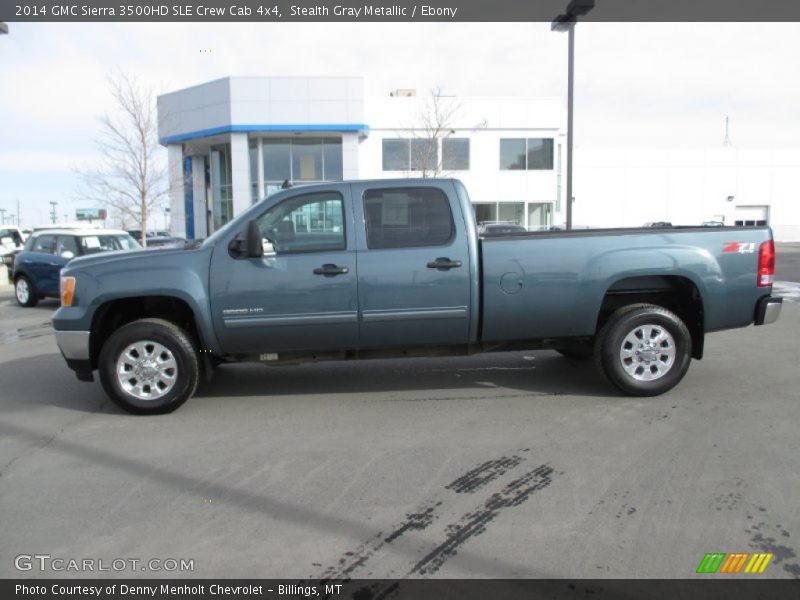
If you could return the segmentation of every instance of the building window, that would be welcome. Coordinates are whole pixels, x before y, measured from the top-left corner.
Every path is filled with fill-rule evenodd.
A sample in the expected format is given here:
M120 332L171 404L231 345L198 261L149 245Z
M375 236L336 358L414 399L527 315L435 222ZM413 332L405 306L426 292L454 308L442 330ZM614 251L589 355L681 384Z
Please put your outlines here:
M453 236L454 226L448 199L441 190L434 188L371 189L364 193L364 211L366 218L367 246L371 249L414 247L443 245L449 242Z
M553 138L506 138L500 140L500 170L553 170Z
M469 170L470 158L470 140L467 138L448 138L442 139L442 168L446 171Z
M264 183L267 190L279 187L284 181L299 182L341 181L343 177L342 142L341 138L301 138L294 139L276 138L262 138Z
M437 139L382 139L382 166L384 171L436 171L439 163Z

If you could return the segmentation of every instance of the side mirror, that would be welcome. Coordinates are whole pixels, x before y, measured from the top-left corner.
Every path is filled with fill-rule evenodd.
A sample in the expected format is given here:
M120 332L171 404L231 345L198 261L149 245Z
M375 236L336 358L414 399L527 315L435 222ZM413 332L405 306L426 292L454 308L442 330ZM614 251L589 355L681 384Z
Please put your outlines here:
M61 257L64 258L68 260L73 259L75 255L72 251L66 250L61 253Z
M252 220L247 223L246 238L246 256L249 258L260 258L264 255L264 251L261 234L257 221Z
M9 237L3 237L1 238L0 239L0 244L5 245L15 245L13 239Z

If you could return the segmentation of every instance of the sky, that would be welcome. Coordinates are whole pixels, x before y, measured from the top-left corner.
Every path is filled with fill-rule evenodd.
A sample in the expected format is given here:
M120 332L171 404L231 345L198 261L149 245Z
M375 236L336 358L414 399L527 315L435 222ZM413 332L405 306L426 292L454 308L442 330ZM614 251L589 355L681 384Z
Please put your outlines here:
M239 75L365 76L367 95L384 95L397 87L424 91L437 87L447 94L467 96L543 96L560 98L566 107L567 34L550 32L549 23L297 23L237 24L9 23L10 34L0 37L0 208L15 215L19 203L23 227L47 222L51 201L57 201L58 220L73 219L75 208L90 208L80 199L75 168L90 165L98 158L95 141L99 136L99 117L113 112L106 79L122 71L160 93L226 76ZM576 31L575 110L576 170L581 147L718 147L725 141L725 116L730 117L730 139L738 147L800 147L800 23L580 23Z

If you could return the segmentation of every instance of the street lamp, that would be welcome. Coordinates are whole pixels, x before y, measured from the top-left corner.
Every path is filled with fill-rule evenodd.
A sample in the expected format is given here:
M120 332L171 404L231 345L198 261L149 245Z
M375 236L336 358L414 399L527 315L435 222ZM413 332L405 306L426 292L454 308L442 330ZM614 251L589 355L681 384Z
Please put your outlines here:
M568 110L567 133L567 178L566 193L567 199L566 230L572 229L572 182L573 146L573 114L574 92L574 30L579 16L584 16L595 7L595 0L571 0L564 14L560 14L551 22L551 31L568 32L569 36L568 41Z

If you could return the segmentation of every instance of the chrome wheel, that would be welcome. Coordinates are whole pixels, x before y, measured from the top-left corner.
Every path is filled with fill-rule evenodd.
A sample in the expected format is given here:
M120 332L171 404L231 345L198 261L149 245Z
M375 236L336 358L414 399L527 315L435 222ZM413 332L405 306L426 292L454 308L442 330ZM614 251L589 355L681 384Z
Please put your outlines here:
M638 381L653 381L661 378L669 372L675 363L676 351L676 346L674 338L665 327L654 324L644 324L636 327L625 336L620 347L619 356L623 369L633 378Z
M173 354L168 348L157 342L145 340L128 345L118 358L116 365L116 372L119 385L127 393L139 400L156 400L161 398L173 389L177 380L178 372L177 363Z
M26 279L25 278L21 278L17 280L15 287L16 298L20 304L25 304L29 301L30 297L30 288Z

